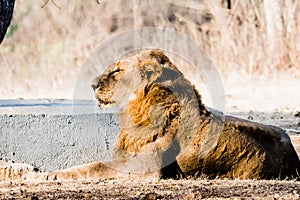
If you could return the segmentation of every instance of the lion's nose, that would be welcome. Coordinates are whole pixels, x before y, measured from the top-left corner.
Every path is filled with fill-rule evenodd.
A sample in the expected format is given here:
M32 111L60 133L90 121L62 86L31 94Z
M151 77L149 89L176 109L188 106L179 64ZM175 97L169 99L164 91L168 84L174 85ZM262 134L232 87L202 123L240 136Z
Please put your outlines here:
M92 87L94 91L99 87L99 81L100 77L97 77L93 79L91 84L91 88Z

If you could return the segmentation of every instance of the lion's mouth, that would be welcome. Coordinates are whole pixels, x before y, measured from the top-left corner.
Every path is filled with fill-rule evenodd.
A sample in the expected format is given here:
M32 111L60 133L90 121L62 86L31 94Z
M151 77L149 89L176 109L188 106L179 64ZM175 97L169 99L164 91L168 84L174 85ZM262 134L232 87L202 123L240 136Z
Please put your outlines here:
M105 76L96 77L92 82L92 87L95 92L96 95L95 96L98 101L98 107L101 109L106 109L112 107L116 105L116 101L112 100L114 93L114 88L117 82L115 78L110 75L108 78ZM112 80L108 81L105 79L110 79Z
M115 103L115 101L111 100L113 93L110 89L111 88L104 88L99 85L100 84L94 85L92 83L92 86L95 92L95 98L97 99L98 103L98 107L101 109L108 108L114 105Z
M98 101L98 107L101 109L106 109L112 107L116 105L116 102L115 101L111 101L110 98L105 98L105 96L99 96L101 97L96 96L96 97Z
M105 103L99 102L98 105L99 108L102 109L106 109L116 106L116 104L114 103L109 102L111 103Z

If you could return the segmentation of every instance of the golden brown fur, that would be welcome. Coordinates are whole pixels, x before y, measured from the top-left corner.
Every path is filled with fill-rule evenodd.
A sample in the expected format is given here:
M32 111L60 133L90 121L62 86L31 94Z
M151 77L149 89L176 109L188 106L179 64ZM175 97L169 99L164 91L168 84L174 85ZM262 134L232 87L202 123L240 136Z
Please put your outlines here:
M113 92L112 99L121 106L121 131L115 146L115 159L127 158L134 154L156 152L163 157L166 151L178 152L170 158L174 161L168 170L178 171L184 175L205 174L212 178L218 177L237 178L279 178L292 177L297 177L300 166L299 159L287 135L279 128L260 124L232 117L213 114L207 111L201 101L201 97L189 81L185 79L183 75L169 60L164 53L158 50L150 50L122 60L115 65L123 73L116 76L117 83L106 87L96 87L96 95L101 105L102 91L107 89ZM128 93L119 96L120 88ZM136 83L127 85L123 83L132 80ZM161 167L166 167L167 163L160 162ZM105 81L102 75L97 81ZM176 143L178 149L172 149ZM124 104L119 104L122 99ZM134 93L134 98L130 97Z
M219 177L249 179L264 179L294 177L298 177L298 171L300 167L300 162L287 134L282 129L227 116L212 113L207 110L202 103L200 94L194 87L170 61L161 50L151 50L119 60L115 63L102 75L93 81L93 85L100 108L115 104L120 107L120 130L114 148L113 161L105 163L93 163L44 175L49 179L108 178L114 178L122 176L143 175L167 178L183 177L189 175L193 176L205 174L210 178Z

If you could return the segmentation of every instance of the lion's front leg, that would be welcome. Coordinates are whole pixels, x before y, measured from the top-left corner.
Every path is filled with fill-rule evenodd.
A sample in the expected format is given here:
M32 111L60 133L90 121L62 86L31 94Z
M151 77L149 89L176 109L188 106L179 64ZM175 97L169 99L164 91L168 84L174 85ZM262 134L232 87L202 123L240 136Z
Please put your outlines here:
M39 173L33 173L35 172L28 173L23 175L23 180L32 181L58 181L79 180L92 180L107 179L116 178L118 175L118 171L116 170L112 167L114 163L110 162L94 162L96 163L91 163L73 167L63 170L59 170L51 172Z
M115 161L102 162L98 162L86 164L69 168L64 170L60 170L52 172L46 173L28 173L22 176L23 180L30 181L60 181L79 180L96 181L109 179L132 178L142 177L144 178L159 179L159 172L147 173L136 173L129 168L136 164L130 163L128 161L114 160Z

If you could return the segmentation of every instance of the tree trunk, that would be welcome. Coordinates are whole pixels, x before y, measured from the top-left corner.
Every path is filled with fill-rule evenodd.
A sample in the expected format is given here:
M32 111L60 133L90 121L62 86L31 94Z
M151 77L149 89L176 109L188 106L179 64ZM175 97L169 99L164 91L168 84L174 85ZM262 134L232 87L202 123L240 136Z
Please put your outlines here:
M14 6L15 0L0 0L0 45L3 40L6 33L7 29L9 26L12 18Z

